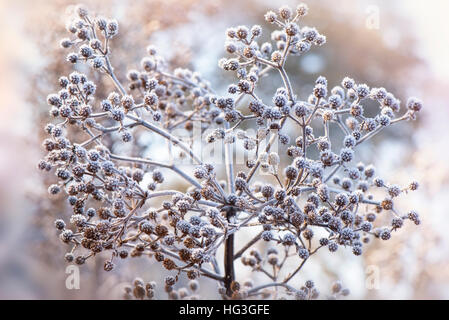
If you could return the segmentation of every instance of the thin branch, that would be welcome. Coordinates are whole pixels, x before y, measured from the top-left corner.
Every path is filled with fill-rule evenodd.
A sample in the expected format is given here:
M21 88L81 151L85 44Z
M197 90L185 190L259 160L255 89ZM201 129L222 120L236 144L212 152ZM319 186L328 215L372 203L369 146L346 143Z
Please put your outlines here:
M241 257L244 253L247 250L253 245L260 240L261 236L263 232L261 232L258 234L251 240L241 249L234 255L234 260L235 260Z

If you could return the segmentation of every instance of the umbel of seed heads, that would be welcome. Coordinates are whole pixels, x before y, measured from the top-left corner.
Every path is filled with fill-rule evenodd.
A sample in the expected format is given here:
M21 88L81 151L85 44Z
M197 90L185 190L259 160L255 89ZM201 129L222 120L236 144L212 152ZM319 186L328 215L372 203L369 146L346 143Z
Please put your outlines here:
M116 20L93 16L83 7L77 7L77 17L68 24L69 37L61 41L61 46L73 50L67 57L68 63L89 65L104 77L93 77L77 72L59 78L60 90L48 96L52 121L44 127L49 136L42 144L48 154L38 164L39 169L53 172L59 180L48 188L50 195L65 194L73 212L68 222L58 218L54 225L60 232L60 239L70 247L64 259L81 265L101 252L107 252L110 257L104 265L105 271L112 271L117 261L147 255L171 273L165 280L164 287L170 298L198 297L198 279L208 278L218 282L218 292L225 298L277 298L281 293L276 287L282 287L286 296L298 299L316 299L319 293L311 280L298 289L289 283L318 250L327 250L331 254L343 247L360 256L371 238L388 239L409 220L418 225L421 219L414 210L404 213L394 204L397 198L419 187L414 180L407 186L398 186L378 176L374 165L357 162L357 152L364 152L359 146L386 128L403 121L414 120L422 107L421 100L412 97L407 101L405 111L401 113L401 101L384 88L371 88L346 76L338 86L330 87L325 77L319 76L309 96L304 100L295 93L284 66L288 57L303 55L315 45L323 45L327 39L314 28L300 25L300 19L307 14L307 6L301 3L295 11L286 6L266 14L265 19L276 27L270 42L258 43L262 30L260 26L228 28L225 49L229 55L218 63L225 71L236 73L237 79L224 95L217 95L199 73L184 69L171 70L154 46L147 47L148 56L141 60L140 68L131 70L126 74L127 86L122 83L123 77L115 73L111 61L111 42L120 29ZM216 166L203 161L192 149L193 138L174 134L179 127L191 132L196 121L206 133L204 143L224 143L227 181L218 181ZM157 135L168 141L168 145L195 165L179 167L175 162L162 162L140 156L148 150L136 139L145 134ZM156 284L137 279L124 291L127 298L156 297ZM264 102L257 94L258 83L276 72L281 76L280 85L272 88L273 99ZM254 272L266 275L266 283L241 282L234 269L237 259ZM235 167L229 150L240 140L249 157L244 167ZM185 189L171 190L164 177L168 170L189 186ZM112 83L116 89L103 96L96 96L96 85L103 80ZM235 245L234 237L254 229L254 237L244 244ZM333 297L344 296L349 292L338 283L332 287ZM190 289L174 287L184 274L190 281ZM296 259L296 268L286 270L286 259ZM365 114L367 100L374 101L378 105ZM243 123L255 129L254 134L240 129ZM285 122L295 126L295 130L288 131ZM133 148L116 148L125 142ZM268 246L258 246L264 240Z

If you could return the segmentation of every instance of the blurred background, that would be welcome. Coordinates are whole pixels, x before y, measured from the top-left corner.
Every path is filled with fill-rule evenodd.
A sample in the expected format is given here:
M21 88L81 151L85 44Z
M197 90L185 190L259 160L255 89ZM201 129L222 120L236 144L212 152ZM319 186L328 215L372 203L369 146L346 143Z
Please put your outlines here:
M415 178L422 185L419 191L404 198L403 210L414 208L421 214L423 224L419 227L409 225L387 242L373 242L360 258L342 250L337 256L320 255L305 266L301 281L313 278L324 294L331 281L339 279L351 290L353 299L449 299L449 217L447 199L449 192L449 62L449 23L447 19L449 4L446 0L340 0L309 0L310 13L302 23L314 27L327 36L327 45L313 50L302 58L291 58L286 66L297 92L310 92L311 85L319 75L325 75L333 87L348 75L373 87L385 87L404 102L411 95L421 98L426 106L417 122L401 124L378 135L364 150L364 161L372 162L391 183L406 185ZM47 95L56 89L58 76L69 73L71 67L64 62L66 52L58 46L59 40L67 36L65 29L66 8L78 2L61 0L0 0L0 40L0 299L53 299L104 299L121 297L121 286L138 275L146 280L162 277L146 258L130 259L111 274L104 272L101 257L81 268L81 289L69 291L65 285L66 276L65 249L53 227L54 218L69 215L64 198L49 198L46 191L53 178L36 171L36 164L44 154L40 146L44 136L43 126L48 122ZM121 75L128 68L135 68L143 55L148 44L155 44L161 53L175 66L188 67L198 71L211 82L218 92L223 91L232 80L218 68L217 62L224 54L225 30L228 26L262 24L266 36L274 29L262 19L266 11L284 3L295 7L297 2L285 1L274 6L272 1L256 0L233 1L217 0L138 0L128 1L97 0L89 2L90 11L115 18L120 22L119 36L113 41L114 65ZM366 285L374 267L378 271L379 286ZM215 298L216 294L211 283L209 298Z

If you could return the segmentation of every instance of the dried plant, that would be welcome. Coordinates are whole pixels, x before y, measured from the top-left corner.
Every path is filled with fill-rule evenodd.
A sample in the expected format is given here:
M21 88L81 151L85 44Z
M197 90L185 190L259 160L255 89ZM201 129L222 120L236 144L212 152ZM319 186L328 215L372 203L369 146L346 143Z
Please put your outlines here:
M61 47L75 49L66 57L69 63L90 66L102 76L91 82L84 73L74 72L59 79L60 92L49 95L50 115L56 120L44 128L50 137L42 143L48 154L38 165L42 171L54 171L60 182L49 187L51 196L64 191L73 210L69 228L61 218L55 222L62 241L71 247L65 258L80 265L103 251L110 255L103 268L111 272L119 259L148 255L173 274L165 278L165 289L171 299L193 297L198 288L198 278L214 279L223 298L273 298L283 294L299 299L316 299L319 293L310 279L299 289L289 284L311 257L321 249L334 253L341 247L349 247L356 256L361 255L365 244L373 237L385 241L408 220L419 225L420 219L416 211L402 212L395 206L394 199L419 187L415 180L405 187L394 185L377 176L373 165L354 164L359 146L387 127L415 118L423 104L416 98L408 99L404 113L400 116L400 100L383 88L370 88L347 77L328 94L327 80L323 76L317 79L311 95L303 100L296 94L285 68L287 57L304 55L313 45L322 46L327 39L314 28L298 25L299 20L308 13L307 5L300 4L295 11L283 5L277 13L270 11L265 15L265 20L280 28L271 34L272 42L257 43L263 31L259 25L227 29L226 51L233 57L220 59L219 67L237 74L238 82L230 85L226 95L218 95L201 75L186 69L171 69L153 46L147 48L148 56L141 59L141 70L128 70L126 88L122 76L113 71L110 43L119 31L117 20L91 16L84 6L77 7L77 17L67 27L72 36L61 41ZM127 297L155 297L155 284L136 279L126 290ZM238 259L251 270L266 275L268 283L254 283L235 276L235 264ZM154 145L146 149L144 138L154 139L158 136L168 143L165 160L156 160ZM265 78L271 79L274 95L272 101L264 101L256 94L257 84ZM96 87L105 78L113 83L117 90L95 99ZM189 288L173 289L184 273L190 281ZM255 231L256 236L244 244L236 243L235 238ZM336 282L332 290L335 295L345 295L349 292ZM256 249L256 243L263 240L270 245L263 253ZM297 260L297 268L287 269L286 260ZM378 112L367 107L368 99L378 104ZM382 213L389 224L383 225L375 220ZM169 187L172 180L187 183L176 188ZM281 86L275 86L276 74L280 74ZM340 130L345 137L341 140L335 130ZM223 170L226 181L219 180Z
M55 233L52 223L56 218L69 219L71 210L65 198L61 197L46 198L46 187L53 182L52 175L39 175L38 179L27 192L27 197L31 202L31 212L26 215L34 217L32 223L35 232L31 233L33 245L29 249L28 255L34 258L34 271L42 268L44 275L35 277L45 289L41 296L75 298L103 298L117 295L104 287L112 283L116 285L118 281L115 277L126 277L127 270L134 266L129 265L116 271L112 277L109 273L102 273L104 260L107 256L98 257L95 262L83 268L82 273L83 284L80 290L68 290L59 285L65 281L66 274L58 271L65 267L63 259L65 247L54 241ZM27 94L29 103L33 105L33 126L43 127L48 121L48 107L45 98L54 87L54 80L62 74L69 74L73 66L60 57L64 49L54 45L68 34L63 21L72 14L76 6L70 5L70 1L54 0L41 5L40 10L30 12L26 20L29 22L26 31L27 36L34 40L38 50L45 58L40 61L41 65L28 76L30 86ZM109 12L116 12L119 6L123 21L120 25L121 33L114 38L114 56L127 56L128 61L137 60L145 53L145 47L140 48L139 43L151 40L153 33L162 33L188 22L192 17L191 13L214 15L213 5L200 0L194 0L176 4L176 10L172 10L161 21L160 17L174 4L169 1L134 1L132 6L120 7L120 3L114 4L99 0L94 4L95 8L105 8ZM172 52L168 64L182 66L189 64L190 56L182 46L177 46ZM93 70L84 69L85 73L97 83L96 95L101 96L111 91L113 87L112 83L97 81L102 75ZM38 135L30 137L30 144L39 147L37 141L41 141L47 137L47 133L40 129ZM115 72L126 71L126 61L114 61ZM76 132L71 132L69 139L77 139ZM133 47L142 49L130 53L128 47ZM109 148L115 141L103 141ZM52 276L50 282L45 275L50 273L59 277ZM132 37L121 36L132 32ZM111 292L107 296L103 292Z

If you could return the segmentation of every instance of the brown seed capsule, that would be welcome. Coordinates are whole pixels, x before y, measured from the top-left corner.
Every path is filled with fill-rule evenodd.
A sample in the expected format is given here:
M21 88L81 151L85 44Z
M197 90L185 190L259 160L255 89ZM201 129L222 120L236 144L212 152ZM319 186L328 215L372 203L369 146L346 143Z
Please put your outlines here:
M182 260L186 262L190 260L191 256L191 254L190 250L186 249L181 249L178 253L181 259Z
M174 261L168 258L165 258L163 262L163 266L168 270L172 270L176 268L177 267Z
M195 246L195 244L192 238L189 237L184 240L184 245L188 248L194 248Z
M144 287L140 285L139 285L135 287L133 291L134 296L138 299L142 299L144 298L146 293Z
M231 289L233 292L238 291L239 291L241 286L240 286L239 282L235 281L234 280L231 284Z
M158 252L157 251L154 255L154 256L156 260L156 261L160 262L164 261L165 257L162 253Z
M187 277L191 280L195 280L198 276L198 272L194 270L189 270L187 273Z
M159 226L156 226L155 231L156 235L160 236L161 237L162 237L168 234L168 230L166 226L161 225L157 225Z
M393 207L393 203L391 199L384 199L381 204L381 207L385 210L391 210Z

